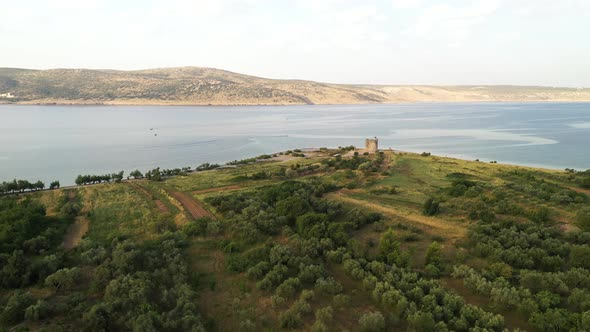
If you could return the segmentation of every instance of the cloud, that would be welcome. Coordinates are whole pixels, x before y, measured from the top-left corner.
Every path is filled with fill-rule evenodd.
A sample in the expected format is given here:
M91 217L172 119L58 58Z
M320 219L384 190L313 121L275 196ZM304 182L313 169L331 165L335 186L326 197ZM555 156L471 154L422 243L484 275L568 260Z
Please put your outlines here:
M470 2L463 6L444 4L431 5L423 10L421 14L417 19L415 24L405 31L404 34L413 35L422 38L426 38L445 41L451 45L458 45L471 35L474 27L484 22L501 7L501 0L479 0L481 1Z
M393 0L392 3L394 8L399 9L407 9L419 7L422 4L422 0Z
M350 51L358 51L382 42L388 38L388 34L382 26L386 21L387 17L381 13L378 7L370 2L349 0L335 0L319 1L299 0L299 7L303 12L302 17L282 22L269 31L266 37L267 45L273 44L290 49L295 52L310 53L316 53L321 57L325 52Z

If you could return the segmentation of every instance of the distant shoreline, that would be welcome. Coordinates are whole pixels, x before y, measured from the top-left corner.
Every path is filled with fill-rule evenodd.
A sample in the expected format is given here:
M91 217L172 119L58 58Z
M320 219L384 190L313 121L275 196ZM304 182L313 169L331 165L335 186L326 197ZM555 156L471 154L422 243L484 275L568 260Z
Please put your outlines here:
M0 68L0 103L52 105L77 105L206 106L239 106L330 105L390 104L422 102L590 102L590 88L514 85L401 85L337 84L304 80L282 79L271 79L241 74L213 68L195 67L161 68L131 71L82 69L59 69L37 70L14 68Z
M203 107L235 107L258 106L343 106L366 105L389 105L412 104L432 104L436 103L445 104L494 103L590 103L590 99L586 100L559 100L554 100L465 100L451 101L447 100L433 101L407 101L374 103L315 103L311 104L301 103L225 103L216 104L206 103L188 103L176 102L172 103L154 102L100 102L72 101L38 102L34 101L18 102L12 102L0 101L0 105L31 106L180 106Z

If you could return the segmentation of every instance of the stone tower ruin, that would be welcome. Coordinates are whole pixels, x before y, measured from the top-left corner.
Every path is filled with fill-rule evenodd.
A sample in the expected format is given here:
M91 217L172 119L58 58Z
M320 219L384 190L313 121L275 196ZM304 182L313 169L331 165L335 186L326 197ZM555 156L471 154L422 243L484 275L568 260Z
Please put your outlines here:
M378 151L378 141L377 137L372 138L374 139L366 139L365 142L365 151L369 153L377 153Z

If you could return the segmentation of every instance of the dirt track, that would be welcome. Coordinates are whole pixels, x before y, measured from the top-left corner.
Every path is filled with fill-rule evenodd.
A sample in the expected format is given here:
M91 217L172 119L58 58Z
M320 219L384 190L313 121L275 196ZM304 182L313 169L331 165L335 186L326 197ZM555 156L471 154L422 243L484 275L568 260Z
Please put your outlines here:
M192 197L184 193L175 191L170 191L170 195L179 201L186 210L195 218L208 217L214 219L216 218L208 211L204 208L200 202L196 200Z
M242 188L239 186L235 185L232 185L228 186L214 188L210 188L201 190L193 191L192 193L196 195L201 194L230 190L236 190Z
M89 211L89 206L84 205L83 209L75 219L74 223L69 226L64 236L63 246L66 250L70 250L78 246L82 239L84 235L88 232L89 228L89 221L85 214ZM69 202L76 198L76 192L72 190L67 192Z
M88 232L89 226L89 220L84 216L79 216L72 225L69 226L67 231L64 237L63 247L67 250L73 249L78 246L83 236Z
M419 224L431 230L432 234L438 234L447 236L453 239L460 239L464 237L466 232L464 225L459 225L437 217L427 217L419 214L406 211L404 212L392 207L385 206L358 199L353 198L345 195L346 191L342 191L328 194L326 197L370 209L374 211L382 213L387 216L396 217L409 222Z
M153 195L146 189L142 186L136 183L132 182L125 182L127 183L133 188L139 191L151 200L153 200L158 208L162 213L168 213L169 211L165 204L161 201L159 199L155 199Z

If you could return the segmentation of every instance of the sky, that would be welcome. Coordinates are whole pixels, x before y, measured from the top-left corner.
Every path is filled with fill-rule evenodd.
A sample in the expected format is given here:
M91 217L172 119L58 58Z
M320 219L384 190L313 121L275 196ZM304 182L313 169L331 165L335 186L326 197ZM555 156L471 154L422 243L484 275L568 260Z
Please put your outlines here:
M503 84L590 87L590 0L289 0L0 0L0 67L11 67L45 69L52 68L137 69L186 66L213 67L262 77L303 79L336 83L401 84Z

